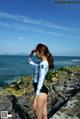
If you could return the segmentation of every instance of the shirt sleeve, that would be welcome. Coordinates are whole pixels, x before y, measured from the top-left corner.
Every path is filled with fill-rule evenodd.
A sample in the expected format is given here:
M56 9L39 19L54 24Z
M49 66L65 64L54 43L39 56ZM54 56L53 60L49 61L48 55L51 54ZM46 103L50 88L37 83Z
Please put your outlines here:
M46 70L46 65L45 64L41 64L40 67L40 71L39 76L40 74L38 84L36 94L37 95L41 94L40 93L40 91L43 85L43 83L45 79L46 73L45 74Z
M33 61L31 57L28 58L28 63L34 66L38 66L38 64Z

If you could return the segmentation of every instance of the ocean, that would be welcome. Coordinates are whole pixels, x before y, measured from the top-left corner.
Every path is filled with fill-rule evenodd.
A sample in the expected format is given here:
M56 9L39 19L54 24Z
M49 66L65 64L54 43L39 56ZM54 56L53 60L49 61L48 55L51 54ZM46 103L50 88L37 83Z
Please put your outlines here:
M17 80L18 79L20 79L20 77L25 76L32 76L33 72L33 67L31 66L27 63L28 59L28 56L24 56L10 55L0 55L0 87L3 86L4 86L13 82ZM54 65L55 65L54 69L57 69L61 67L68 66L79 66L80 64L80 57L76 57L62 56L55 56L54 59ZM36 57L33 57L36 62L40 60L36 59Z

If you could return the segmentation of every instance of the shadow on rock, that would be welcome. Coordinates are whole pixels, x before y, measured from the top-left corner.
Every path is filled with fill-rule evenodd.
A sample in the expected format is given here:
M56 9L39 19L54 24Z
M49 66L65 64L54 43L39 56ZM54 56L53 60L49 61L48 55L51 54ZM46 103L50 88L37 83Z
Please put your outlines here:
M28 113L23 110L18 102L17 98L15 97L17 96L11 95L12 108L14 110L15 114L18 114L19 118L20 119L31 119Z

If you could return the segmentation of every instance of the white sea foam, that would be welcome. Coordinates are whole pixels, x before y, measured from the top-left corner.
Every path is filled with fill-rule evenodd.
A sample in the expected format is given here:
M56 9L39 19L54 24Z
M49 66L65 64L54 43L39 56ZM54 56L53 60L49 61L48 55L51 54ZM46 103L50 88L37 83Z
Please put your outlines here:
M73 62L80 62L80 59L72 59Z

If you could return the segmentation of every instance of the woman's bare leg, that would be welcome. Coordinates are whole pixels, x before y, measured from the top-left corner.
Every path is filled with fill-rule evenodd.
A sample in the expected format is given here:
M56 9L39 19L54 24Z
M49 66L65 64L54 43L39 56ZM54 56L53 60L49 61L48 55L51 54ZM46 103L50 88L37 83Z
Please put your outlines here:
M35 113L36 109L36 99L35 97L33 103L32 108Z
M35 97L33 101L32 107L35 117L35 119L37 119L36 114L36 108L37 98Z
M43 109L43 114L42 119L48 119L48 115L46 114L48 114L47 109L47 96L46 96Z
M45 100L46 94L42 93L38 96L38 97L36 105L36 113L37 119L43 119L43 111Z

